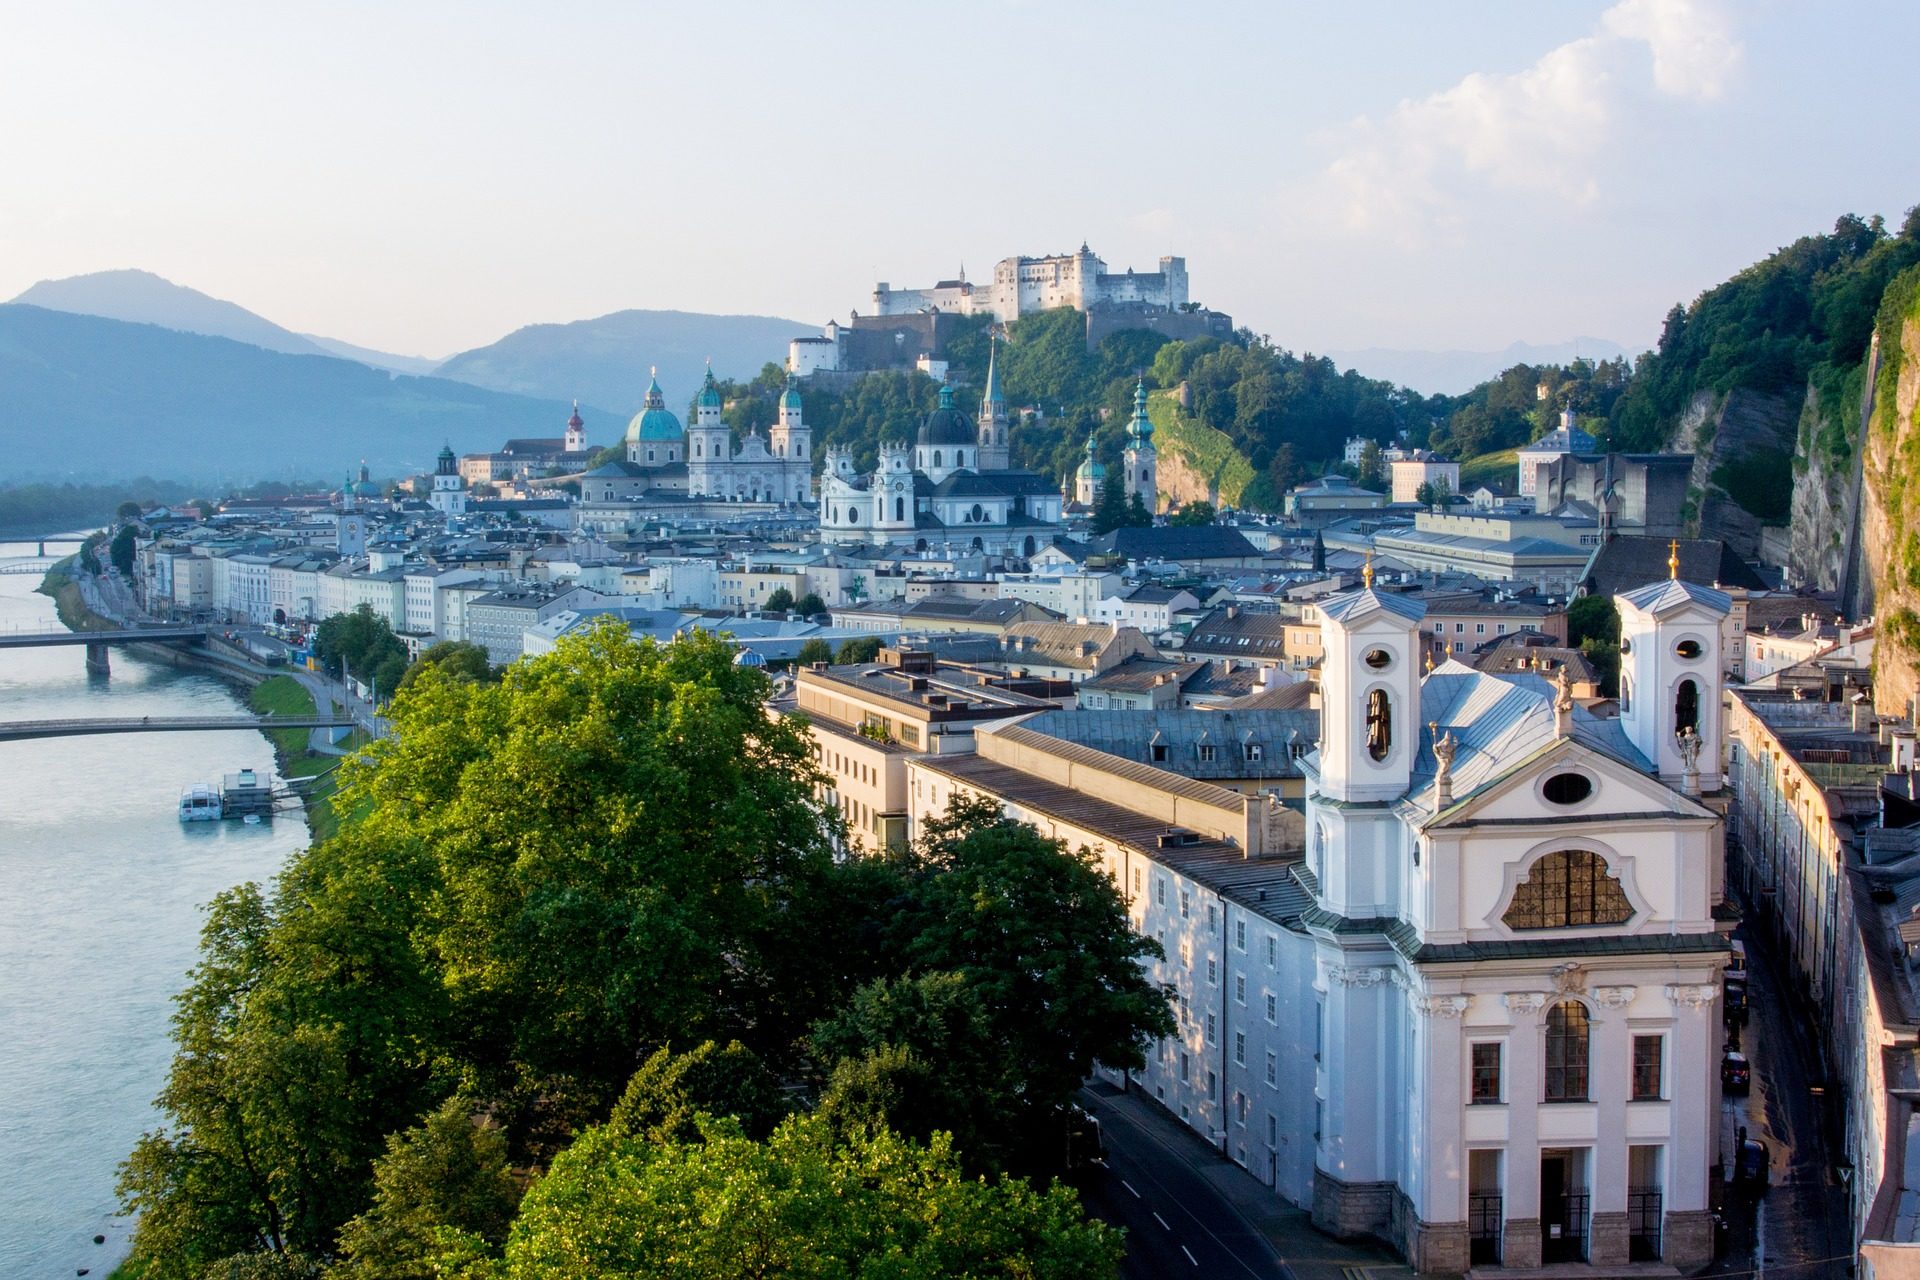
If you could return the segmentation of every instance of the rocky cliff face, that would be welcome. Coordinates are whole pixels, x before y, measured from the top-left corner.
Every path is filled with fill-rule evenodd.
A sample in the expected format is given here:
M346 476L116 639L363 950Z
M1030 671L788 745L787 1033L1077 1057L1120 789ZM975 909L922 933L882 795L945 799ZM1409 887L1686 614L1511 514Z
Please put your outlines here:
M1695 461L1688 481L1692 506L1688 522L1701 537L1725 539L1742 557L1758 557L1764 519L1736 499L1749 495L1729 493L1729 467L1758 458L1776 458L1782 466L1793 451L1799 406L1785 398L1737 388L1724 394L1704 390L1695 394L1667 442L1666 452L1691 453Z
M1876 330L1878 366L1870 380L1860 528L1860 555L1868 597L1858 606L1863 616L1869 607L1878 621L1875 652L1875 698L1877 709L1890 714L1911 714L1915 694L1920 691L1920 269L1902 274L1887 291Z
M1801 411L1794 462L1794 488L1790 524L1790 547L1787 566L1790 585L1838 593L1844 584L1859 492L1859 408L1857 394L1853 405L1829 402L1843 400L1845 393L1810 385ZM1844 429L1839 439L1830 438L1834 424ZM1844 431L1846 420L1852 419L1852 431Z

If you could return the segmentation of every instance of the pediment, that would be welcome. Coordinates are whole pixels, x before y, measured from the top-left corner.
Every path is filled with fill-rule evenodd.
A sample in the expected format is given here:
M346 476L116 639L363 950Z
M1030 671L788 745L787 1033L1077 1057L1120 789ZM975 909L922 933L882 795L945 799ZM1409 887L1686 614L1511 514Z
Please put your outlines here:
M1717 820L1718 814L1619 759L1572 738L1562 738L1514 762L1512 766L1464 796L1456 796L1452 805L1421 824L1423 830L1489 823L1589 823L1656 814L1684 818ZM1550 791L1578 790L1574 783L1549 789L1548 780L1567 774L1591 784L1590 793L1577 801L1563 802L1548 798Z

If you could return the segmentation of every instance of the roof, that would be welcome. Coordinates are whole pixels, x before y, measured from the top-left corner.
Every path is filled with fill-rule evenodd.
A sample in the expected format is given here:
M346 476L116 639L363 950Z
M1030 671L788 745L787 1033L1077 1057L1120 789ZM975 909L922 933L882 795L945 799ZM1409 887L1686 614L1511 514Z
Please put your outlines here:
M1104 624L1084 624L1068 622L1027 622L1016 622L1007 628L1005 637L1009 660L1017 652L1022 655L1030 653L1052 665L1091 670L1097 666L1099 656L1115 645L1127 642L1140 651L1151 652L1151 647L1135 628L1112 628Z
M684 430L679 420L665 405L664 396L655 377L650 382L641 411L630 420L625 437L627 441L677 442L683 438Z
M1614 596L1649 583L1670 579L1671 540L1637 535L1617 535L1593 552L1582 576L1581 586L1590 594ZM1721 539L1680 539L1678 580L1711 587L1765 590L1766 582Z
M1378 612L1385 612L1417 624L1426 616L1427 606L1422 601L1405 595L1384 591L1368 586L1357 592L1335 597L1321 603L1319 609L1324 618L1346 626L1350 626Z
M1716 613L1725 614L1731 611L1731 598L1721 591L1676 578L1659 581L1620 594L1618 598L1644 613L1662 613L1694 603Z
M976 431L973 423L953 405L953 394L951 386L943 383L940 388L938 405L922 420L915 442L921 446L967 446L975 443Z
M1287 623L1278 614L1249 612L1230 607L1211 612L1197 624L1186 640L1184 650L1244 657L1284 657Z
M1103 710L1075 709L1048 712L1022 722L1021 729L1083 746L1141 764L1151 764L1189 778L1230 780L1298 776L1298 756L1309 750L1319 737L1320 713L1312 710ZM1248 754L1249 745L1259 748L1253 757ZM1203 753L1204 745L1216 749Z
M1496 675L1549 672L1566 669L1569 681L1577 683L1595 683L1600 679L1597 671L1585 655L1577 649L1552 644L1551 638L1535 633L1520 633L1501 638L1476 656L1470 665L1483 673Z
M1087 546L1094 552L1117 554L1132 560L1151 560L1257 559L1261 553L1237 530L1215 525L1176 527L1122 527L1093 539Z

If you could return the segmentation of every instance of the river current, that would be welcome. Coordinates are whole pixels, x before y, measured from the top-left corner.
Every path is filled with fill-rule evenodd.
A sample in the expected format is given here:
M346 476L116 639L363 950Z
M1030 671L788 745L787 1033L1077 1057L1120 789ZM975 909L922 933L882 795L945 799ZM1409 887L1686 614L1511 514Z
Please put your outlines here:
M259 732L117 734L0 743L0 1280L74 1275L83 1267L102 1278L124 1255L129 1224L116 1216L115 1170L141 1133L162 1125L153 1104L170 1064L172 1001L194 963L206 905L219 890L251 879L265 883L308 837L298 813L253 828L236 822L181 824L175 813L181 787L245 767L272 768L272 746ZM245 708L230 686L210 676L184 672L113 650L111 677L88 676L80 647L0 650L0 720L237 713ZM34 593L36 575L0 575L0 631L60 630L51 599ZM0 543L0 562L35 552L34 544Z

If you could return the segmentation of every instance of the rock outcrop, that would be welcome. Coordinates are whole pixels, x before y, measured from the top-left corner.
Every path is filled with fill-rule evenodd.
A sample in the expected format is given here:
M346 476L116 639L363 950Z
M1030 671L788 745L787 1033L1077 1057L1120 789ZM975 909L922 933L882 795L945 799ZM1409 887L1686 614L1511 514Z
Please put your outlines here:
M1888 714L1911 714L1920 684L1920 267L1900 275L1885 293L1876 330L1878 365L1871 376L1864 458L1859 557L1864 571L1861 598L1854 606L1863 616L1870 610L1877 620L1875 655L1875 701L1878 709Z
M1689 524L1701 537L1723 539L1742 557L1753 558L1759 556L1763 518L1736 500L1723 483L1729 463L1765 457L1777 458L1783 467L1794 450L1798 406L1787 398L1739 388L1724 394L1704 390L1695 394L1675 426L1664 451L1694 455L1688 486L1692 507Z

